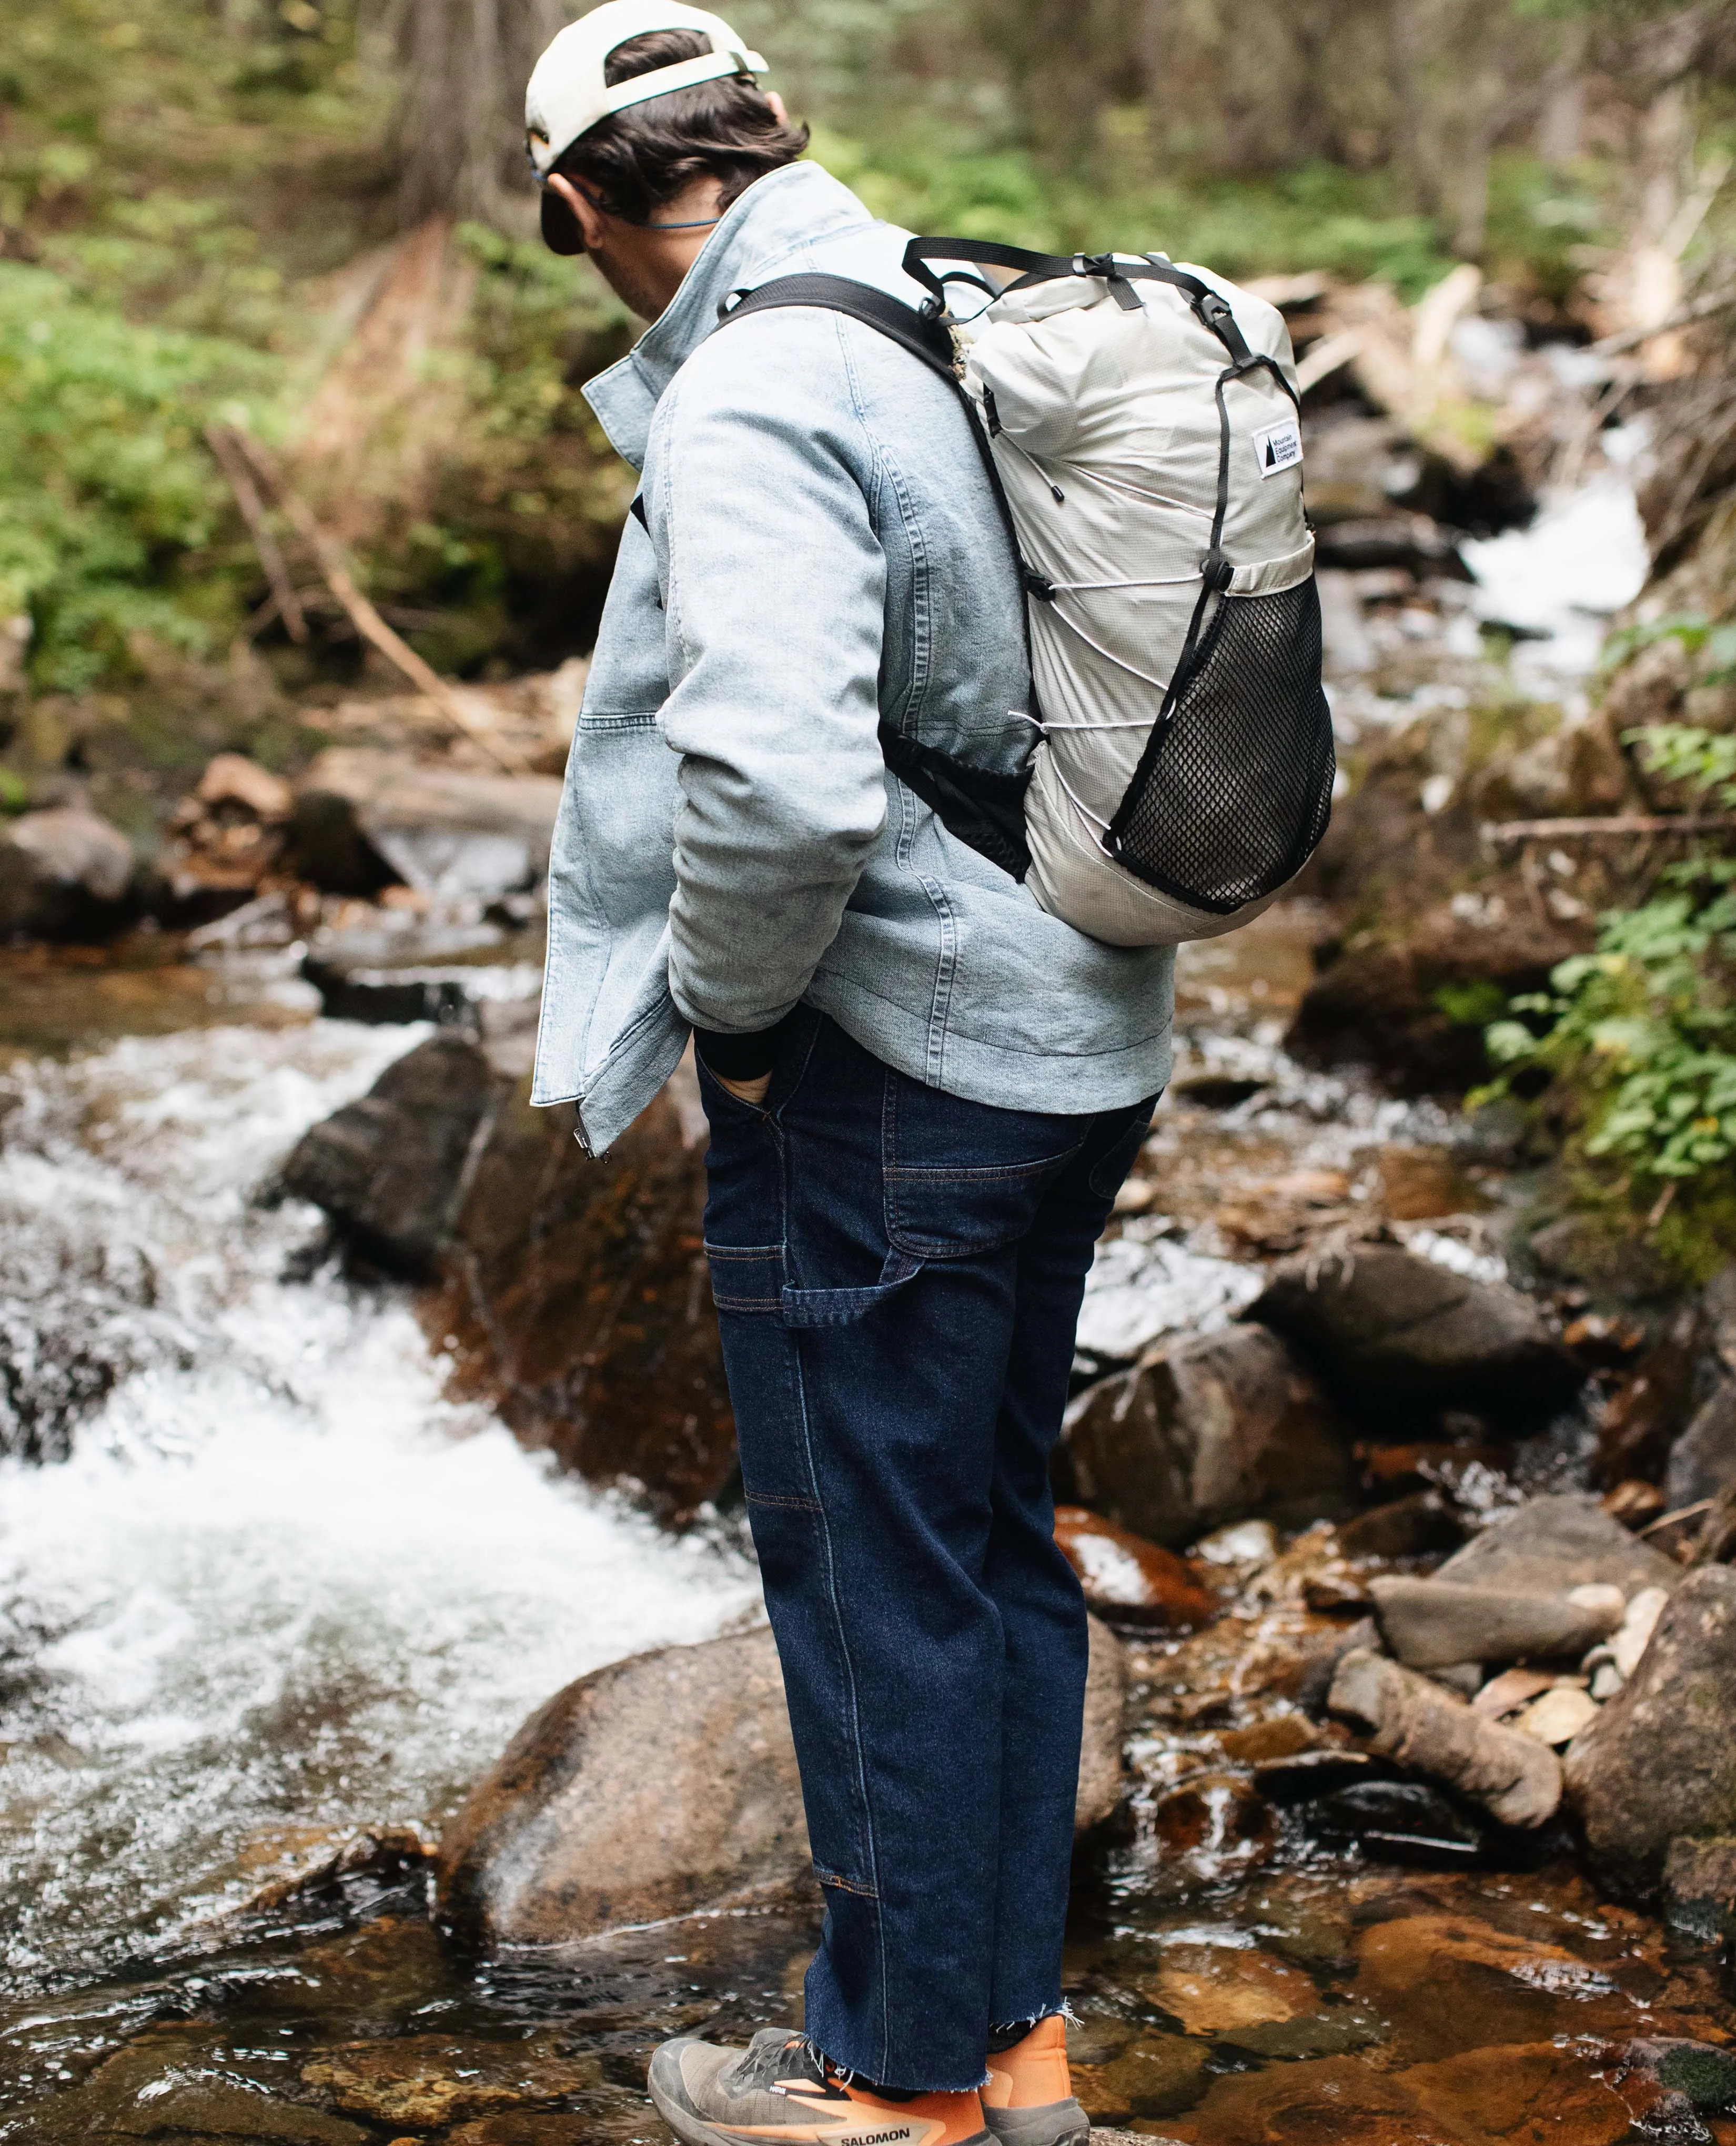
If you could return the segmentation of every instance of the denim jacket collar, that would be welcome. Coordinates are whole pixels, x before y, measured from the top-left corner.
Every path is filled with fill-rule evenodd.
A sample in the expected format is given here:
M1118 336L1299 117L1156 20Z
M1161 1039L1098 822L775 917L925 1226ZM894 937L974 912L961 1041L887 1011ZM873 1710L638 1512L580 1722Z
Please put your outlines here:
M816 163L799 162L778 168L759 179L734 203L716 227L668 307L624 359L593 378L582 391L615 450L636 469L642 467L652 412L677 370L716 325L719 302L744 282L763 280L766 269L808 241L874 221L856 197Z

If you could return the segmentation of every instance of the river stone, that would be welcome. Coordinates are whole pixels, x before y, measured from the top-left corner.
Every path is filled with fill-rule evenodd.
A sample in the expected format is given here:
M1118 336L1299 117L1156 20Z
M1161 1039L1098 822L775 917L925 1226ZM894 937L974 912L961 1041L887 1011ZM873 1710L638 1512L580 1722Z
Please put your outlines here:
M1672 1559L1634 1538L1589 1494L1561 1493L1535 1498L1498 1517L1440 1567L1434 1578L1465 1585L1564 1594L1576 1587L1599 1584L1616 1585L1629 1596L1647 1587L1673 1588L1683 1580L1683 1568Z
M1411 1668L1428 1669L1464 1662L1491 1663L1577 1659L1620 1626L1624 1605L1619 1590L1597 1602L1575 1602L1564 1595L1474 1585L1440 1580L1394 1575L1374 1577L1368 1583L1383 1635L1392 1654Z
M1484 1807L1504 1826L1536 1828L1554 1815L1561 1798L1561 1767L1549 1748L1475 1714L1469 1705L1414 1672L1364 1649L1347 1654L1336 1666L1329 1699L1330 1712L1366 1732L1375 1751L1446 1785Z
M362 1252L390 1271L426 1279L432 1275L466 1185L467 1163L482 1121L499 1106L501 1087L481 1050L466 1036L436 1035L388 1066L368 1094L309 1130L294 1148L282 1175L285 1190L322 1207Z
M1146 1629L1188 1631L1207 1623L1216 1612L1217 1602L1183 1559L1079 1506L1060 1506L1055 1515L1055 1538L1079 1576L1090 1609L1111 1623Z
M551 2042L492 2041L436 2034L373 2039L327 2050L302 2069L303 2083L328 2094L346 2113L397 2129L442 2126L503 2111L541 2107L600 2085L603 2075L596 2056L567 2057Z
M374 2134L322 2109L282 2100L226 2069L228 2038L207 2031L202 2041L182 2034L148 2033L108 2059L84 2084L0 2119L0 2136L37 2146L105 2146L110 2140L157 2139L176 2146L186 2142L271 2142L271 2146L367 2146Z
M336 892L366 891L392 876L441 898L493 896L530 887L544 877L563 783L556 776L501 774L417 764L398 754L367 748L332 747L319 756L299 786L291 836L300 870L316 884Z
M135 856L127 836L97 815L74 806L25 812L0 826L0 937L17 935L66 940L102 939L122 928L134 916Z
M1504 1285L1475 1280L1396 1246L1376 1244L1354 1247L1340 1260L1318 1264L1306 1255L1279 1265L1247 1315L1281 1333L1319 1366L1329 1384L1370 1420L1413 1422L1418 1411L1434 1415L1444 1410L1474 1410L1499 1419L1546 1415L1569 1404L1583 1383L1583 1371L1547 1328L1534 1302Z
M1594 1864L1603 1880L1624 1898L1648 1898L1658 1890L1672 1842L1736 1834L1736 1569L1711 1565L1685 1576L1675 1590L1631 1679L1574 1743L1566 1759L1566 1786Z
M1080 1502L1099 1508L1135 1534L1171 1550L1232 1521L1261 1515L1297 1526L1319 1516L1337 1517L1351 1507L1354 1477L1349 1438L1314 1379L1276 1335L1260 1327L1244 1324L1149 1353L1133 1370L1092 1386L1069 1407L1065 1436Z
M531 1717L449 1824L436 1851L437 1911L444 1924L467 1939L492 1944L552 1944L691 1912L811 1895L813 1882L798 1774L776 1648L769 1627L751 1633L638 1655L577 1679ZM1076 1823L1081 1832L1112 1814L1123 1793L1121 1744L1127 1665L1120 1642L1094 1619Z
M1672 1511L1716 1497L1736 1481L1736 1380L1725 1380L1697 1412L1670 1452L1663 1486L1667 1508Z
M1696 1839L1683 1837L1672 1842L1666 1855L1663 1884L1664 1919L1673 1931L1700 1943L1714 1944L1727 1937L1736 1937L1736 1836Z

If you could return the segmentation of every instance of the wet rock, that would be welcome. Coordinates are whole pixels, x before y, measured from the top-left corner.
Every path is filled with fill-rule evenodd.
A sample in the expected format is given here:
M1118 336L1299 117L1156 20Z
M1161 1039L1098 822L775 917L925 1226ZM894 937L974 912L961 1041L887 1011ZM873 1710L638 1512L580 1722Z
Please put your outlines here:
M1150 1813L1153 1833L1170 1856L1189 1859L1216 1879L1229 1867L1245 1868L1265 1860L1279 1845L1275 1814L1255 1784L1239 1776L1201 1772L1158 1797Z
M1444 910L1431 911L1403 944L1372 941L1337 951L1305 993L1285 1041L1285 1049L1304 1064L1328 1069L1352 1064L1372 1067L1402 1094L1461 1091L1489 1076L1482 1029L1512 994L1544 989L1551 966L1579 947L1552 930L1540 931L1529 915L1490 925L1474 925ZM1406 837L1415 826L1414 784L1407 791ZM1341 846L1352 838L1353 811L1338 838ZM1359 808L1363 817L1376 802L1372 797ZM1426 835L1438 840L1442 831L1430 827Z
M394 877L433 896L489 898L530 887L545 876L562 781L555 776L511 776L417 764L398 755L359 747L333 747L320 756L299 786L291 840L299 870L315 884L333 892L367 892Z
M1325 1842L1356 1843L1375 1858L1448 1866L1480 1860L1484 1847L1484 1832L1454 1802L1425 1783L1399 1780L1362 1780L1345 1783L1304 1805L1300 1814L1309 1832Z
M302 2067L302 2082L330 2095L340 2109L371 2123L400 2127L441 2126L505 2110L545 2106L601 2084L601 2074L595 2056L569 2057L547 2041L489 2042L466 2037L432 2034L363 2042L327 2052Z
M1736 1380L1725 1380L1697 1412L1670 1452L1663 1486L1667 1508L1673 1510L1717 1497L1736 1481Z
M1070 2066L1075 2094L1093 2119L1093 2145L1134 2135L1097 2129L1100 2123L1175 2116L1185 2112L1199 2100L1208 2083L1209 2045L1171 2035L1147 2035L1111 2062L1104 2064ZM1140 2146L1150 2146L1150 2134L1140 2134Z
M1579 1284L1634 1305L1672 1295L1678 1284L1653 1244L1632 1230L1615 1229L1601 1216L1579 1212L1565 1215L1537 1230L1529 1240L1529 1257L1540 1272L1556 1280Z
M1488 1720L1424 1678L1367 1650L1355 1650L1339 1662L1328 1699L1331 1712L1366 1732L1375 1750L1470 1799L1507 1826L1537 1828L1554 1815L1561 1798L1561 1767L1548 1748Z
M1658 2036L1637 2038L1621 2049L1619 2059L1628 2066L1655 2079L1667 2090L1682 2094L1697 2111L1718 2114L1736 2112L1736 2050L1686 2038Z
M1684 1578L1676 1588L1631 1679L1574 1744L1565 1761L1568 1792L1600 1878L1619 1894L1644 1899L1657 1891L1672 1842L1736 1834L1736 1570L1712 1565Z
M1241 1325L1152 1351L1134 1370L1090 1389L1070 1409L1066 1437L1079 1496L1143 1537L1173 1549L1231 1520L1260 1514L1294 1525L1349 1510L1353 1474L1347 1435L1314 1378L1276 1336L1258 1326Z
M1629 1596L1650 1585L1672 1589L1683 1578L1680 1566L1632 1535L1589 1495L1562 1493L1533 1499L1497 1518L1440 1568L1436 1579L1473 1586L1565 1592L1593 1583L1614 1585Z
M181 2035L147 2034L107 2059L84 2084L0 2120L6 2136L37 2146L101 2146L110 2139L158 2139L173 2146L219 2146L219 2142L272 2142L272 2146L366 2146L372 2134L338 2116L280 2099L227 2065L225 2048Z
M121 831L95 814L72 806L26 812L0 826L0 938L15 935L61 940L99 940L111 936L136 916L134 851Z
M466 1188L467 1163L481 1127L500 1106L503 1088L479 1047L464 1037L436 1036L387 1067L369 1094L308 1130L292 1151L282 1175L285 1190L321 1207L367 1257L395 1273L425 1278L432 1275Z
M726 1490L735 1470L735 1435L702 1240L703 1117L684 1098L678 1077L601 1160L586 1158L573 1141L571 1109L532 1110L527 1076L506 1093L479 1136L441 1259L446 1280L420 1306L424 1330L450 1355L452 1390L492 1405L526 1442L551 1449L563 1465L596 1483L620 1485L678 1525Z
M1406 1575L1384 1575L1369 1582L1383 1637L1397 1659L1415 1669L1431 1669L1469 1660L1487 1663L1577 1659L1619 1627L1626 1608L1619 1590L1600 1590L1591 1599L1475 1585Z
M808 1896L813 1884L799 1780L776 1652L769 1628L637 1656L577 1679L531 1716L448 1825L436 1851L437 1911L445 1923L467 1938L492 1944L553 1944L696 1910ZM1123 1794L1121 1748L1126 1669L1120 1643L1094 1619L1076 1823L1081 1832L1110 1815Z
M1191 1630L1210 1620L1218 1607L1216 1598L1202 1586L1189 1565L1174 1553L1140 1538L1083 1508L1063 1506L1055 1510L1055 1539L1080 1577L1090 1609L1112 1624L1151 1630Z
M1465 1520L1440 1492L1431 1489L1372 1508L1339 1524L1339 1545L1345 1558L1385 1562L1439 1555L1462 1545L1467 1534Z
M1684 1837L1672 1842L1666 1854L1662 1888L1664 1919L1673 1930L1699 1943L1711 1944L1736 1935L1736 1835L1695 1839Z
M1569 1403L1584 1382L1579 1366L1547 1329L1534 1302L1503 1284L1478 1281L1394 1245L1357 1246L1340 1260L1318 1266L1304 1256L1276 1268L1248 1315L1284 1335L1319 1366L1328 1382L1365 1416L1377 1420L1447 1409L1476 1409L1498 1419L1549 1412Z
M1402 1915L1362 1931L1356 1942L1359 1993L1393 2021L1398 2039L1423 2056L1444 2056L1483 2041L1497 2044L1544 2042L1560 2030L1564 2000L1572 2000L1579 2032L1631 2031L1633 2003L1604 1969L1539 1937L1518 1934L1479 1918L1474 1899L1459 1907Z
M1290 2021L1318 2009L1319 1993L1310 1974L1257 1950L1173 1942L1165 1947L1163 1964L1155 1977L1140 1984L1140 1994L1179 2021L1189 2034L1212 2034Z

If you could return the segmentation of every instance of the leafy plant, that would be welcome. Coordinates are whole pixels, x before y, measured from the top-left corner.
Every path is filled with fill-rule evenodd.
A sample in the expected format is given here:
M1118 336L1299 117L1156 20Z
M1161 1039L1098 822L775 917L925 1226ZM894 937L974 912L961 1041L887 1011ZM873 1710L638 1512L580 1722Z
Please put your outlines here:
M1736 1150L1736 858L1702 855L1666 869L1650 901L1601 917L1595 951L1561 962L1551 973L1549 992L1514 998L1507 1016L1485 1029L1486 1049L1500 1073L1473 1101L1536 1086L1541 1075L1586 1157L1620 1162L1639 1178L1675 1183L1719 1170ZM1683 780L1726 804L1736 800L1736 740L1679 725L1634 733L1650 771Z
M196 586L188 567L210 548L227 498L200 434L205 412L270 393L278 374L274 362L233 342L133 327L114 313L73 301L62 280L41 270L0 262L0 616L30 616L32 676L40 686L77 691L128 661L130 641L141 633L188 651L203 648L235 594L232 579L204 577Z

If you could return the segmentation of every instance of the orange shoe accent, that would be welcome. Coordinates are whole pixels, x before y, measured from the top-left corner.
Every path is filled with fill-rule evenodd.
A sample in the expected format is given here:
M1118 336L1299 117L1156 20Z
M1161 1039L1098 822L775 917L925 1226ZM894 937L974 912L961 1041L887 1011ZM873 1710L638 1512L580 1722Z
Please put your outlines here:
M850 2101L864 2112L909 2128L906 2134L912 2146L973 2146L986 2136L981 2100L977 2092L929 2094L895 2102L883 2098L863 2083L841 2079L828 2064L828 2080L834 2091L841 2088ZM831 2128L815 2130L816 2139L846 2136L852 2127L839 2119L837 2101L818 2102L819 2089L801 2087L792 2081L786 2089L792 2108L802 2108L814 2094L817 2115L823 2108L823 2121ZM789 2133L779 2133L780 2139L792 2137Z
M1043 2019L1022 2040L1007 2050L988 2058L989 2082L980 2093L984 2105L996 2109L1044 2107L1070 2099L1072 2092L1066 2050L1066 2021L1059 2014Z

